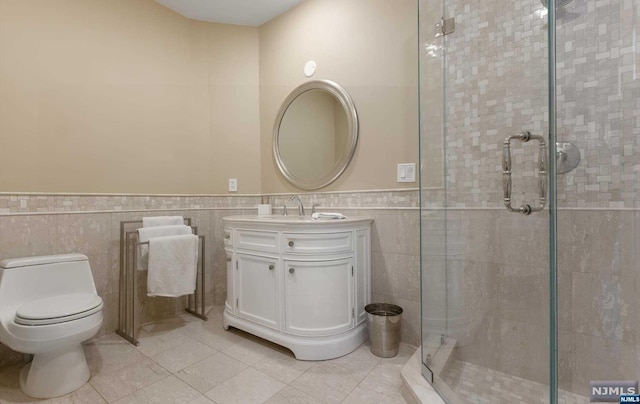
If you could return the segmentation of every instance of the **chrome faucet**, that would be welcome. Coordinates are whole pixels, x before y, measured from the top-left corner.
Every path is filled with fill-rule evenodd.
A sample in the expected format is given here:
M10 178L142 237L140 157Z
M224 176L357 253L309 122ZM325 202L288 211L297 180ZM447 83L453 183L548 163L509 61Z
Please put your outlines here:
M289 199L290 203L292 201L296 201L298 204L299 215L302 216L304 216L305 215L303 203L300 198L300 197L296 195L292 195Z

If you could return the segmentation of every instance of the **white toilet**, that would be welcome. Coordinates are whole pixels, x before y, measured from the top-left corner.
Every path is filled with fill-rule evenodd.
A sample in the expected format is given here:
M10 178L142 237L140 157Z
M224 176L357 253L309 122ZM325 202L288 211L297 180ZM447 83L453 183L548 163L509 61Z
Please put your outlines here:
M67 394L81 387L89 380L90 374L81 344L95 335L100 329L103 319L103 301L97 294L87 256L79 254L56 255L0 260L0 341L15 351L34 355L33 360L21 370L20 385L25 394L37 398L50 398Z

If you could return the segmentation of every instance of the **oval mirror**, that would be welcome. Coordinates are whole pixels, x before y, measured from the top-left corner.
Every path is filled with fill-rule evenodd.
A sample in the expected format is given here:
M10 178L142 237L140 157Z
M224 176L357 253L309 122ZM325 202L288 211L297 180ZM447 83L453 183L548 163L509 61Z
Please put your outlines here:
M284 101L279 111L274 125L273 142L273 152L278 168L287 180L298 188L309 190L321 188L335 181L344 171L353 157L358 140L358 121L356 109L348 93L336 83L328 80L317 80L305 83L293 90Z

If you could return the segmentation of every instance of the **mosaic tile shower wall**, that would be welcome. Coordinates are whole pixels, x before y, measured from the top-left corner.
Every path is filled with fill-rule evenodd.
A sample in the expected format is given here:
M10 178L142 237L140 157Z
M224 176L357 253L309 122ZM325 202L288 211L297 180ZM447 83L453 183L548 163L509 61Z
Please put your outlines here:
M457 0L446 2L446 14L456 18L456 32L445 39L446 55L446 151L448 196L452 206L479 207L483 206L502 207L501 163L502 143L505 137L526 129L535 134L548 134L547 41L546 11L538 0L524 0L500 3ZM640 208L640 162L637 156L640 145L640 85L637 78L640 73L640 55L633 50L640 6L629 0L591 1L572 1L558 12L558 141L573 142L580 150L583 160L575 171L559 176L558 204L563 207ZM530 181L535 175L537 159L535 147L518 145L514 150L514 196L519 200L530 200L535 189Z
M628 0L612 0L602 1L590 0L572 2L558 12L557 46L558 112L558 139L575 143L580 149L583 160L576 170L566 175L559 176L559 207L569 207L640 208L640 160L638 156L640 144L640 56L636 48L637 31L640 26L640 2Z
M479 2L467 0L445 2L446 15L455 17L457 31L443 38L446 55L446 64L444 73L446 116L446 138L445 142L447 194L450 207L502 207L502 145L506 137L526 129L535 134L548 133L548 106L546 24L535 12L543 8L538 0L508 1L498 5L494 2ZM523 146L516 143L513 147L513 191L514 205L529 201L537 195L535 179L537 164L537 148L534 141Z

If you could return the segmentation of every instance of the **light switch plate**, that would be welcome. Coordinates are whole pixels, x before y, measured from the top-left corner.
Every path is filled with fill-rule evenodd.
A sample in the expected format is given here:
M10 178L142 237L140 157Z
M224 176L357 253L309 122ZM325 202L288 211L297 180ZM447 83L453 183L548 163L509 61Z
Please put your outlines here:
M416 182L416 163L405 163L397 165L397 182L401 183L412 182Z
M229 184L228 188L229 192L237 192L238 190L238 182L236 178L229 178Z

